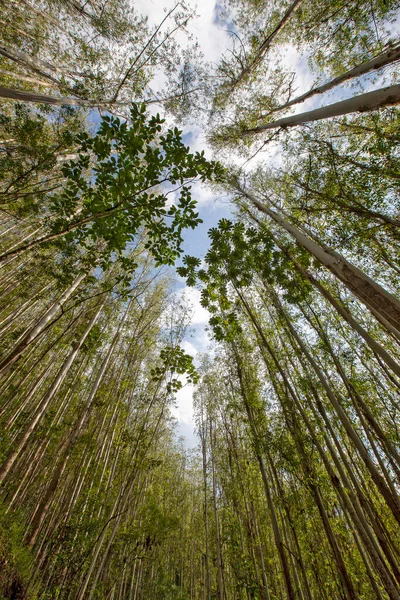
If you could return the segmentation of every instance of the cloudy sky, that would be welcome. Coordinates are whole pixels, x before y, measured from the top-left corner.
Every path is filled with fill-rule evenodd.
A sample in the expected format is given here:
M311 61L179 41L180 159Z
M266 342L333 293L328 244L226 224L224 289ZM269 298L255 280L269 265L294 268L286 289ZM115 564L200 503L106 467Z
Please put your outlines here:
M190 22L188 29L198 43L206 61L217 64L222 54L232 46L232 38L228 31L233 29L233 25L227 21L223 14L222 6L213 0L203 0L197 3L193 0L187 0L188 4L196 8L198 17ZM231 211L228 198L223 196L216 197L206 186L196 185L193 189L193 196L198 202L198 209L203 222L195 231L190 230L185 236L184 250L186 254L203 257L208 247L208 239L207 232L209 228L215 226L222 217L230 217ZM200 306L200 291L186 287L185 282L178 279L176 286L177 294L183 294L189 300L193 307L192 333L183 344L185 350L194 357L209 350L211 341L206 332L208 312ZM176 408L174 414L178 421L178 433L185 438L186 447L197 446L197 440L193 431L194 425L192 399L193 387L188 385L178 392ZM307 64L307 57L301 57L292 46L279 46L276 51L279 55L285 67L296 73L296 96L313 87L313 78ZM301 112L347 98L362 89L345 85L323 95L315 97L292 108L294 113ZM175 6L177 0L134 0L137 11L148 16L150 24L157 25L163 20L167 11ZM190 147L192 151L205 150L207 157L212 155L206 144L204 131L199 126L189 125L184 128L184 143ZM268 162L280 163L280 147L276 145L268 149ZM391 73L387 71L373 83L374 87L386 85ZM365 91L372 85L373 76L365 76L357 85L362 84ZM394 36L400 23L396 22L390 25ZM156 76L154 88L161 88L163 80L158 81ZM255 160L266 160L267 156L263 154ZM185 44L185 36L177 40Z
M206 61L217 64L221 56L233 43L228 30L232 30L232 25L226 22L221 5L212 0L202 0L196 7L198 18L191 21L188 28L198 42ZM186 233L184 247L185 254L203 257L207 250L209 242L207 233L210 227L215 226L221 218L231 216L230 200L225 196L215 196L206 186L196 185L193 189L193 196L198 202L198 209L203 222L197 229ZM185 351L195 357L199 354L210 350L211 341L206 331L208 312L200 306L200 291L186 287L185 281L177 279L177 293L185 296L193 306L193 317L191 334L183 345ZM198 442L194 433L194 422L192 400L193 386L187 384L177 393L177 403L174 413L178 421L178 434L185 438L185 444L189 447L196 446ZM136 3L137 9L147 15L151 24L157 25L165 16L165 10L171 9L175 4L175 0L140 0ZM298 89L306 89L312 81L305 61L301 61L292 48L280 48L280 53L285 53L285 60L298 74ZM184 128L184 143L190 147L192 151L203 150L211 157L210 151L206 144L204 131L200 127L191 125ZM156 82L156 87L161 87L162 81ZM189 4L195 6L195 2L190 0Z
M206 61L217 63L222 54L230 45L230 38L226 27L221 21L221 11L219 5L213 0L204 0L196 6L198 17L189 24L190 33L198 40L202 52ZM208 248L208 239L207 232L209 228L215 226L220 218L229 216L230 210L227 198L214 196L211 191L204 186L196 185L193 190L193 197L197 200L199 213L204 222L196 230L185 233L184 253L203 257ZM185 351L195 357L200 353L206 352L210 344L206 329L208 318L208 312L200 306L200 292L193 288L186 287L185 282L178 279L176 286L178 294L183 294L193 307L193 315L191 332L183 344ZM197 440L194 434L194 423L192 402L193 386L187 384L177 393L177 403L174 414L178 421L178 435L185 437L185 444L189 447L197 446ZM165 9L169 10L176 4L175 0L140 0L135 2L138 11L148 16L150 24L158 25L165 16ZM204 132L201 127L192 126L185 127L183 141L194 151L205 150L210 157L209 150L206 145ZM187 3L195 7L195 2L191 1Z

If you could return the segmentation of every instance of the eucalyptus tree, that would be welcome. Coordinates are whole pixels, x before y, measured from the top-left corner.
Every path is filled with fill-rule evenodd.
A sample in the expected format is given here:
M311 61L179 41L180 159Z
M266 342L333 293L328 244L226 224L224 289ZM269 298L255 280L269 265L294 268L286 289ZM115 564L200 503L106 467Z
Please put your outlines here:
M388 65L398 62L400 55L400 49L398 45L394 47L390 45L389 49L383 52L377 56L341 74L329 81L311 89L300 95L288 101L284 104L273 109L273 113L290 107L303 102L316 95L322 94L333 89L337 86L354 78L358 78L376 70L379 71ZM265 115L260 115L260 120L265 119Z
M158 115L147 119L144 105L131 109L132 127L114 117L105 116L96 135L80 132L77 137L77 159L68 161L60 167L65 179L60 190L52 191L43 197L40 206L32 207L28 218L34 228L32 239L7 248L1 257L4 263L16 258L23 258L24 254L51 243L73 263L71 280L59 297L25 333L2 359L1 370L8 369L63 309L63 305L88 275L87 268L92 278L97 267L103 271L114 268L117 260L120 267L115 283L123 283L129 289L131 277L137 267L135 253L127 252L129 245L141 243L151 252L157 264L172 264L181 252L182 232L186 227L194 228L200 221L190 191L190 183L198 176L203 181L221 174L221 168L217 163L207 161L202 153L192 154L182 142L179 130L169 130L162 135L162 121ZM10 208L18 215L19 199L12 197ZM167 208L169 192L177 195L176 202ZM46 232L38 237L34 237L38 229Z
M3 595L63 599L248 600L399 599L400 452L398 422L400 381L398 276L398 113L395 80L388 93L367 90L345 101L291 117L282 113L308 99L370 74L375 76L398 61L398 46L389 40L388 24L395 15L396 3L322 3L305 0L264 5L250 0L236 4L233 52L210 74L207 64L198 69L192 46L182 51L174 41L193 13L178 2L153 29L125 0L75 2L17 0L0 15L4 29L0 60L4 112L0 148L2 153L0 327L4 349L0 362L1 418L0 463L0 562L8 566L0 584ZM211 246L204 259L186 256L178 271L191 287L198 281L215 343L214 355L201 359L200 380L191 358L181 347L188 325L188 307L174 302L166 269L181 255L183 231L201 223L189 186L196 179L219 184L238 208L235 222L225 219L210 231ZM282 162L238 173L187 149L178 128L167 129L159 115L148 117L146 107L155 100L183 118L211 103L211 140L240 149L258 139L247 131L280 133ZM172 410L184 380L196 387L194 402L200 452L188 453L174 440ZM294 93L295 74L282 67L275 56L284 43L309 52L315 84L299 96ZM154 73L167 75L167 88L157 95L150 90ZM86 107L100 110L99 125L88 125ZM345 116L358 108L365 114Z
M296 125L344 115L351 113L371 111L385 107L400 104L400 86L393 85L352 97L352 98L306 112L282 118L272 122L260 125L252 129L247 129L243 131L244 135L261 133L270 129L283 128L291 127Z
M3 13L7 29L0 52L3 58L1 73L4 88L33 96L37 94L54 99L52 103L58 103L57 98L70 97L70 104L101 107L106 105L129 116L129 106L132 101L163 101L169 98L159 98L152 92L150 84L156 70L166 73L170 79L178 78L182 59L182 51L175 39L178 32L186 32L186 25L193 16L193 11L183 2L177 2L156 26L150 26L145 18L126 0L118 0L102 5L94 4L82 6L78 3L45 1L39 6L24 0L20 0ZM194 57L195 49L186 48L185 53Z
M2 456L10 449L2 473L7 486L3 488L2 499L10 518L26 520L25 542L33 547L36 557L29 585L31 593L38 585L44 594L52 595L55 589L65 598L72 588L77 597L93 597L113 585L136 586L135 571L137 564L156 542L146 540L155 533L157 540L161 534L140 522L151 500L145 495L152 486L152 470L164 461L164 450L154 454L160 444L171 445L171 422L170 409L174 394L182 385L181 379L185 374L191 383L197 380L191 358L178 347L186 326L187 315L175 309L174 326L165 338L165 314L168 309L167 282L155 277L153 261L142 251L130 293L125 290L119 299L115 294L95 295L96 282L85 293L89 306L72 321L70 337L50 329L45 335L53 350L44 366L40 360L42 348L35 346L26 366L20 367L18 393L13 385L5 388L3 419L8 434L2 441ZM174 533L164 524L166 540ZM121 573L118 567L120 559L127 565ZM126 538L124 531L130 526L133 533Z
M296 243L309 253L315 259L333 274L360 300L370 309L373 315L393 333L398 337L399 325L399 302L393 290L388 290L377 281L373 279L361 268L355 265L342 254L322 241L317 233L301 225L294 224L292 216L287 214L283 208L279 207L270 208L264 201L260 201L251 191L247 191L240 183L233 183L232 189L236 189L239 198L244 197L254 208L267 216L294 239Z
M188 256L185 260L186 267L180 268L180 274L188 276L188 283L193 285L197 275L203 284L202 303L211 313L210 323L217 339L223 341L236 352L236 360L242 361L243 351L235 346L243 331L245 339L253 336L268 370L267 378L271 381L283 410L298 410L297 421L305 426L318 448L320 456L340 503L344 502L348 516L361 540L361 557L368 569L370 560L390 598L397 598L396 581L399 574L396 560L379 532L386 528L392 530L398 518L398 494L395 484L398 456L396 431L391 425L385 434L381 427L390 413L386 412L393 401L392 392L398 385L395 378L388 377L389 388L379 410L377 397L371 406L366 388L360 393L350 382L354 376L355 362L352 376L346 375L346 354L330 349L329 367L320 355L319 336L329 345L329 340L320 323L316 331L318 335L316 343L308 337L306 327L299 318L298 309L310 302L314 294L310 279L305 281L293 272L287 253L279 251L273 237L268 236L267 229L246 228L242 223L233 224L223 219L218 228L211 230L212 246L205 260L206 268L198 271L199 261ZM322 519L348 597L356 597L355 587L325 516L325 512L319 499L319 492L310 488ZM281 553L281 560L289 597L294 594L288 563ZM321 447L316 436L322 420L330 433ZM377 502L381 507L383 520L375 514L371 531L365 524L376 510ZM294 308L285 307L274 288L282 290ZM301 252L297 260L307 266L307 255ZM316 319L321 312L320 299L313 310ZM291 409L286 406L285 396L281 396L281 385L285 395L289 394ZM370 488L373 481L375 487L372 495L362 490ZM309 409L317 420L315 424L309 420ZM323 447L325 442L332 457L328 458ZM352 494L350 504L342 487ZM246 404L246 393L243 382L241 394ZM356 377L365 378L364 366ZM345 440L345 450L340 446L339 439ZM276 532L277 549L281 542ZM257 433L256 444L263 434ZM375 590L374 576L370 583ZM288 372L287 360L292 365ZM364 560L365 551L370 558ZM276 521L273 529L278 532ZM379 358L376 364L381 369ZM390 567L384 565L388 559Z
M331 4L328 11L321 4L304 1L299 3L279 3L275 6L262 6L258 3L242 2L237 10L232 10L232 19L237 26L235 33L240 42L235 41L232 56L222 60L220 67L221 82L216 79L213 109L209 129L209 140L219 148L227 147L235 151L253 144L262 133L271 131L271 139L288 128L316 120L327 119L352 113L378 109L398 103L398 90L395 79L372 90L367 75L372 73L376 82L387 66L393 75L398 58L398 40L391 38L392 25L398 10L396 3L387 3L384 7L378 2L366 7L355 2ZM311 110L299 110L297 115L286 116L285 112L295 105L331 90L348 95L340 86L355 79L360 89L368 88L365 92L334 104L322 100L322 107ZM265 18L271 30L279 13L285 15L276 29L277 39L272 35L271 43L263 44L262 23ZM302 81L307 59L311 77L315 80L312 85L296 95L295 88L297 80ZM285 66L284 53L298 53L297 67ZM236 77L236 71L247 75ZM230 88L230 79L235 82ZM227 85L230 91L225 93Z
M30 576L21 583L25 593L67 597L71 594L83 598L118 592L137 598L141 588L164 599L165 585L180 590L168 568L156 578L145 567L156 543L170 543L177 520L170 518L171 532L159 514L157 528L147 516L154 469L161 460L154 451L161 445L168 452L172 444L170 405L185 373L193 384L197 378L190 357L178 348L185 328L186 315L179 326L166 325L165 314L169 296L159 271L161 266L172 264L181 252L182 231L200 222L189 184L198 177L204 181L220 174L222 168L199 153L191 154L177 129L164 131L159 115L148 119L145 107L133 105L130 124L107 114L95 134L87 132L81 114L64 109L54 119L17 107L20 122L8 115L4 121L7 132L2 141L6 153L4 200L7 211L2 221L3 269L1 314L3 341L1 417L5 432L1 442L2 500L7 522L23 522L24 536L16 543L31 546L33 559ZM184 586L193 590L197 587L185 571ZM179 311L175 309L173 323L179 322ZM120 560L126 565L121 574ZM129 527L133 535L124 535Z
M65 162L74 157L77 145L76 137L84 127L84 115L66 108L49 114L44 111L36 111L27 105L14 104L12 111L2 113L0 125L1 135L1 167L2 185L0 193L1 205L7 216L13 215L20 220L38 212L40 203L45 201L46 194L61 188L64 178L60 168ZM29 225L29 221L24 221L25 225Z
M266 32L258 32L259 40L256 33L252 33L251 40L251 47L248 53L239 36L240 45L236 44L238 48L232 50L230 58L223 57L219 63L217 69L217 76L221 81L217 88L214 103L219 107L229 103L230 98L236 89L248 82L249 79L253 79L258 67L263 61L281 32L293 16L296 11L301 7L302 0L294 0L284 11L281 17L277 21L275 14L275 6L266 19L268 25Z

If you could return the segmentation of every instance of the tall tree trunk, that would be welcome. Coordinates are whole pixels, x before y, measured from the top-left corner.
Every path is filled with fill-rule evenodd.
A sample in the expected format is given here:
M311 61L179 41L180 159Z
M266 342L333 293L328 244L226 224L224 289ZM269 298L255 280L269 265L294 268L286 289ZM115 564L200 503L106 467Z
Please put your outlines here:
M289 565L285 550L285 546L283 540L272 496L267 472L261 452L259 441L259 435L254 420L250 405L247 396L247 392L239 356L235 351L236 356L238 377L239 378L241 393L250 425L256 453L256 456L263 482L271 519L272 527L273 528L275 541L284 575L284 579L289 600L295 600L295 590L291 579Z
M217 580L218 596L219 600L224 600L225 597L224 588L223 565L222 560L222 550L220 534L219 516L217 502L217 488L215 470L215 461L214 433L212 424L212 420L210 417L209 422L210 440L211 458L212 482L213 498L213 502L215 522L216 540L217 564Z
M37 336L41 333L46 326L58 312L62 310L64 304L69 299L86 276L86 273L81 273L67 289L63 293L60 297L45 313L36 323L23 337L17 345L0 364L0 374L5 372L13 364L18 360L28 345L32 343Z
M3 46L0 49L0 54L6 58L15 62L25 68L28 68L46 79L50 82L58 86L60 85L57 79L42 70L44 68L54 72L65 73L64 69L55 66L49 63L16 49L10 49Z
M6 460L0 470L0 485L11 469L15 461L25 448L33 432L45 413L52 399L67 375L80 350L96 321L103 307L103 303L96 312L87 327L79 341L74 346L74 348L65 361L49 389L47 390L39 404L34 417L22 436L18 441L16 448L9 453Z
M336 310L340 316L344 318L347 323L361 336L374 353L376 353L398 377L400 377L400 366L392 357L358 322L344 306L337 300L333 296L324 285L317 280L314 276L287 253L297 270L301 273L303 277L311 283ZM277 242L282 249L284 248Z
M206 593L205 600L211 600L211 580L210 569L209 546L209 534L208 511L207 475L207 433L203 417L203 409L201 409L201 428L200 433L202 452L202 469L203 477L204 499L204 517L205 539L205 553L204 557L205 563L205 577L206 583L205 587Z
M56 97L13 89L0 86L0 97L8 99L26 102L41 103L59 106L76 106L99 107L122 106L130 106L133 100L124 102L114 102L111 100L95 100L97 99L88 100L79 98L65 97Z
M294 0L285 13L282 18L274 29L265 39L257 49L254 58L250 61L248 65L243 68L232 86L234 88L244 80L261 62L270 48L275 39L289 21L298 8L300 7L302 0Z
M299 435L294 426L290 426L296 445L300 453L301 461L313 497L320 515L327 538L330 546L346 593L346 597L355 600L356 598L355 591L343 559L341 552L324 506L322 498L318 488L313 482L315 478L310 471L310 467L303 450ZM271 346L264 335L256 319L247 303L243 304L261 337L264 346L271 357L283 379L286 389L297 403L298 401L294 390L290 384ZM281 401L287 422L289 427L290 421L286 410L285 403ZM274 382L274 378L270 376L279 398L280 395Z
M292 127L301 124L325 119L344 115L356 112L366 112L389 106L393 106L400 103L400 85L393 85L375 91L362 94L340 102L310 111L299 114L281 118L276 121L243 131L243 135L255 135L271 129Z
M400 46L396 46L361 64L345 72L324 84L313 88L301 95L280 106L273 109L269 114L283 110L300 103L316 95L324 93L352 79L360 77L372 71L378 70L386 66L394 63L400 60ZM264 115L259 118L263 119L269 115Z
M239 294L249 316L261 338L263 344L273 359L283 380L286 390L288 390L296 405L310 433L311 437L316 445L335 489L347 507L357 527L364 544L365 544L375 568L379 574L391 600L400 600L400 595L397 590L396 585L391 574L388 570L379 550L375 539L371 532L360 507L344 474L340 463L329 439L325 434L325 439L331 454L340 473L341 477L350 493L350 499L348 497L346 491L342 489L341 481L335 473L323 449L316 436L314 429L309 420L282 368L271 348L264 334L246 301ZM316 396L320 412L329 431L333 434L330 422L320 401ZM342 452L339 442L337 446L340 452ZM354 503L354 507L351 505L350 500Z
M363 272L334 250L318 244L307 236L277 213L263 204L252 194L239 187L238 191L245 197L260 211L268 216L285 230L295 239L297 243L305 249L330 271L355 295L372 311L379 314L393 326L400 333L400 303L398 299L382 287Z
M400 503L399 498L387 485L384 479L375 466L366 448L352 424L348 416L342 407L339 400L329 384L327 380L319 366L316 362L293 326L287 314L275 293L271 290L271 296L276 307L279 313L283 315L289 329L307 360L312 367L316 374L350 439L357 449L365 464L377 488L400 525Z
M53 473L51 479L44 492L41 500L36 509L31 525L31 529L26 539L28 544L32 546L35 542L45 515L56 490L71 451L82 428L88 419L92 405L94 399L107 368L111 358L112 353L119 338L121 330L127 316L130 304L129 303L124 315L120 322L117 330L93 383L84 407L75 425L60 448L58 461Z

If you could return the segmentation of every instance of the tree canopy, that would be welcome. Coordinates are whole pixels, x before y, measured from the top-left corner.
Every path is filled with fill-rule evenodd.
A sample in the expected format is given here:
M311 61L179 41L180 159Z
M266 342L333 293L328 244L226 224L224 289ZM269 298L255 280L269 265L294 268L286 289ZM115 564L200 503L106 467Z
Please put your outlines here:
M399 422L400 357L399 212L400 153L398 2L391 1L231 0L216 4L210 14L210 49L230 44L215 60L206 61L195 35L197 14L192 2L169 4L163 11L126 0L13 0L0 8L0 492L0 597L13 600L400 600L400 445ZM210 224L207 247L195 247L204 218ZM224 197L223 208L211 209L202 196L206 185L212 198ZM179 435L179 427L195 427L195 448ZM194 415L191 425L176 419L182 406ZM207 314L207 334L198 323ZM188 301L200 295L200 307Z

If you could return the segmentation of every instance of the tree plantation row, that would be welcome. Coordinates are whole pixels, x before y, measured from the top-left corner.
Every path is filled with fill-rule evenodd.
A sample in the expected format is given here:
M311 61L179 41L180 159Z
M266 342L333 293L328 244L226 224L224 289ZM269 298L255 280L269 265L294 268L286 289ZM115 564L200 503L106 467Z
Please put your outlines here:
M167 3L162 13L128 0L14 0L0 3L0 337L0 599L9 600L400 600L400 250L400 118L398 1L230 0L197 8L190 2ZM187 353L193 308L177 288L177 280L201 291L201 306L208 311L209 352L193 357ZM208 232L208 246L185 255L185 242L212 212L198 202L203 186L230 204L224 216ZM189 450L176 432L176 395L185 386L192 387L197 448ZM226 52L205 57L194 35L198 11L209 16L210 38L218 34ZM198 131L208 144L198 151L188 145Z

